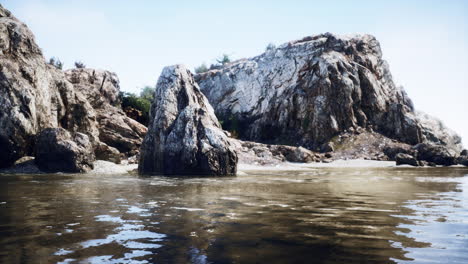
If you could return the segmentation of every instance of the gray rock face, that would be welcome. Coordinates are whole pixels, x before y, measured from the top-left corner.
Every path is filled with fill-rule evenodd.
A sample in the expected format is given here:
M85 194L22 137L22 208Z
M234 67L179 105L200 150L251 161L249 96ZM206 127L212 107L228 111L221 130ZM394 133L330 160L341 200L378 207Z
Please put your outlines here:
M76 92L71 84L65 78L62 72L47 64L39 48L34 41L34 36L26 26L11 15L9 11L0 6L0 168L10 166L19 158L32 154L34 147L34 136L44 128L53 127L62 127L70 131L86 133L92 141L97 140L98 136L96 117L91 106L81 94Z
M158 81L155 93L155 99L152 104L150 114L151 118L148 132L144 140L141 150L139 168L140 174L193 175L206 175L219 176L236 174L238 156L228 138L221 128L212 108L194 80L192 74L184 67L180 65L164 67Z
M83 69L72 69L65 72L66 77L73 85L76 90L85 96L95 110L98 123L99 136L99 140L111 147L115 148L127 158L138 154L140 146L147 131L145 126L130 118L117 106L120 105L118 96L120 91L119 80L115 73L107 71L81 68Z
M110 71L87 68L76 68L64 71L68 81L72 83L75 89L84 95L94 108L98 109L106 107L106 104L109 105L115 106L120 104L119 99L119 95L120 89L119 80L116 74Z
M220 69L216 69L197 75L196 79L202 91L206 95L220 119L237 127L241 138L254 141L304 146L310 149L319 150L320 146L344 131L360 127L369 128L390 138L412 145L424 142L432 142L452 149L461 150L461 138L448 130L438 121L415 112L411 101L401 87L395 86L387 64L382 58L382 53L378 41L371 35L339 36L327 33L287 43L253 58L236 61Z
M93 163L95 160L93 146L87 135L80 133L70 133L66 130L62 128L46 128L37 135L36 145L35 162L41 171L50 172L68 172L72 173L87 172L94 168Z

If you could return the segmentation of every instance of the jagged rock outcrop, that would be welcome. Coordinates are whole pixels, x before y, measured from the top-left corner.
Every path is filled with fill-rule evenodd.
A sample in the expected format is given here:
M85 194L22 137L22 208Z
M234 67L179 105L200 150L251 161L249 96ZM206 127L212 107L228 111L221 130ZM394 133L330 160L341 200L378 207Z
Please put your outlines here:
M93 163L95 160L93 145L87 135L78 132L70 133L66 130L62 128L46 128L37 135L35 155L35 161L40 170L46 172L66 172L75 173L88 172L94 168Z
M133 156L137 154L147 130L145 126L130 118L120 109L119 94L120 89L119 80L115 73L107 71L84 68L72 69L65 72L67 79L72 83L76 90L83 94L91 104L95 111L98 123L99 135L99 140L111 147L116 149L127 157ZM107 152L100 157L113 154L111 152ZM105 147L101 146L98 150L101 150Z
M191 175L210 175L214 176L235 175L237 168L237 155L228 138L221 128L212 108L194 80L192 75L184 66L177 65L164 68L157 84L154 100L151 107L149 128L141 148L139 174Z
M53 127L62 127L72 132L82 132L87 134L92 142L98 139L98 133L96 117L92 108L85 97L75 91L73 87L65 78L63 72L46 63L41 51L34 41L34 36L26 26L15 18L11 13L0 5L0 168L11 166L18 159L24 156L32 155L34 148L34 136L44 128Z
M40 49L35 42L33 35L26 25L17 20L11 13L0 5L0 168L9 167L19 158L34 154L35 144L34 136L45 128L63 128L72 133L81 132L87 135L95 150L95 154L98 158L120 163L121 158L137 155L143 138L146 131L146 127L127 117L119 107L119 82L117 76L112 72L88 69L74 69L65 73L51 65L47 64Z
M411 145L428 142L441 145L445 148L459 152L461 148L461 138L446 128L437 120L414 111L413 105L403 89L394 85L387 63L383 60L379 42L371 35L338 36L327 33L287 43L253 58L236 61L221 68L198 74L196 79L201 89L215 109L217 115L228 129L236 129L241 138L261 142L304 146L310 149L319 150L321 146L346 130L355 129L359 127L368 128L389 138Z
M283 162L296 162L301 163L320 162L326 160L325 156L320 153L315 153L302 147L298 147L282 145L271 145L247 141L243 141L231 138L230 140L238 155L240 163L246 164L263 165L277 165Z

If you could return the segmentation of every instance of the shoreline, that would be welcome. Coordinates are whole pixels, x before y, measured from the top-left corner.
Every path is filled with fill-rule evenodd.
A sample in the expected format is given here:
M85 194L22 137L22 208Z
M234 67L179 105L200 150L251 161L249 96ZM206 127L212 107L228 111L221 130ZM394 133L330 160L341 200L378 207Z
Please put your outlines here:
M446 167L451 168L466 167L461 165L445 166L438 166L434 167L426 166L396 165L396 161L384 161L357 159L351 159L349 160L337 160L327 163L316 162L306 163L283 162L275 165L265 165L255 164L239 163L237 169L237 176L245 175L250 172L269 171L308 171L326 168L340 168L344 169L349 168L439 168ZM96 168L81 175L98 175L121 174L135 174L138 168L138 164L118 164L111 162L102 160L98 160L94 164ZM34 163L32 159L26 162L7 169L0 170L0 175L43 174L51 174L49 173L41 172Z
M327 163L316 162L308 163L301 163L285 162L275 165L256 165L240 163L238 165L238 171L257 171L266 170L289 171L303 171L312 169L323 168L380 168L397 167L395 161L379 161L373 160L355 159L350 160L337 160Z

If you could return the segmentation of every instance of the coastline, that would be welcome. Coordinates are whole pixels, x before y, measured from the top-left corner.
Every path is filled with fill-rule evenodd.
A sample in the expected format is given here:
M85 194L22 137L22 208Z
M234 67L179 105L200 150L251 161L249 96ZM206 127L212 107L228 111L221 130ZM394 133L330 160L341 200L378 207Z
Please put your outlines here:
M349 160L337 160L327 163L316 162L308 163L283 162L275 165L265 165L255 164L239 163L237 169L237 175L242 175L248 172L269 171L306 171L324 168L433 168L428 166L424 167L419 167L408 165L396 165L396 162L392 161L382 161L358 159L351 159ZM102 160L97 160L94 164L94 169L84 174L92 175L113 174L133 174L138 168L138 164L118 164ZM33 160L27 160L29 161L22 164L18 164L11 168L0 170L0 174L47 174L40 171L34 163ZM464 167L459 165L457 165L449 167Z
M256 165L240 163L238 165L238 171L260 171L265 170L288 171L303 171L312 169L323 168L380 168L397 167L396 162L392 161L378 161L374 160L354 159L349 160L337 160L327 163L316 162L314 163L301 163L285 162L275 165Z

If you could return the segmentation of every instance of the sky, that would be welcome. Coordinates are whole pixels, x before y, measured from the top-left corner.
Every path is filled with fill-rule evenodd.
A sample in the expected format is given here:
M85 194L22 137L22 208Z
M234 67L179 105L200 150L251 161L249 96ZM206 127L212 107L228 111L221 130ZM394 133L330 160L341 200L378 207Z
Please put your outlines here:
M123 91L137 92L146 85L154 86L163 67L181 63L192 69L197 65L214 63L216 58L225 53L236 59L255 56L263 52L269 43L280 44L307 36L327 32L339 34L363 33L375 35L381 44L384 59L388 61L395 81L398 85L403 85L418 110L426 112L439 118L449 127L462 136L465 147L468 147L468 1L446 0L435 1L425 0L362 1L358 0L314 1L265 1L259 0L215 1L99 0L0 0L1 4L30 27L46 58L59 57L65 68L72 68L75 61L82 61L89 67L109 70L118 73Z

